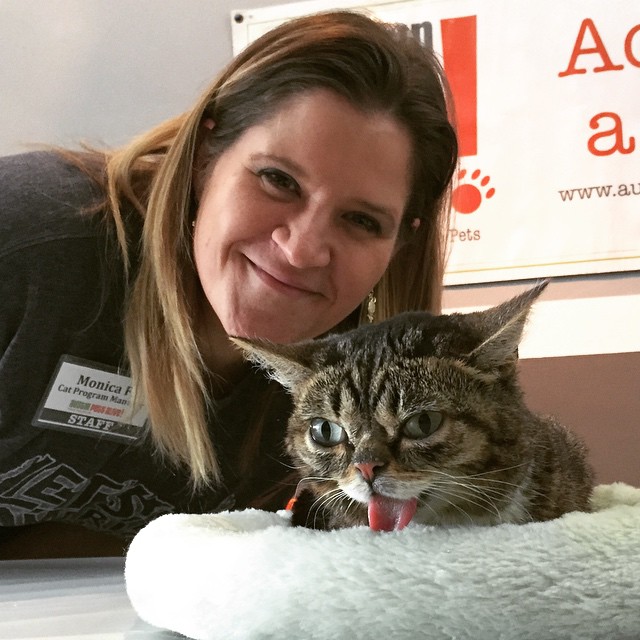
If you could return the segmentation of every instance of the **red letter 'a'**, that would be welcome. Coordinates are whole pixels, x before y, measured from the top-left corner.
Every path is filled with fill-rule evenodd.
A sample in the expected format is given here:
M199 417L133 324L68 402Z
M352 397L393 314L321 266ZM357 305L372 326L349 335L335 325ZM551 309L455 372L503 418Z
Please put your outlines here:
M592 54L599 54L604 66L592 68L594 72L610 71L623 69L623 65L614 65L592 20L588 18L582 22L571 57L569 64L566 70L559 73L559 77L563 77L576 74L584 74L588 71L585 69L576 69L577 58L581 55ZM594 41L595 46L590 48L582 48L583 41L587 31L588 29Z
M471 156L477 154L477 66L476 43L476 15L466 17L443 20L441 24L443 51L443 64L454 100L456 112L456 122L459 141L459 156Z

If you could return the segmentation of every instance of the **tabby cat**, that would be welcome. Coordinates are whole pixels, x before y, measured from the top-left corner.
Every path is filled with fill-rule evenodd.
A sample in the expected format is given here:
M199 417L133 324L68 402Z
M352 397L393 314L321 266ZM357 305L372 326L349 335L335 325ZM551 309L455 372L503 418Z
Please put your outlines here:
M300 496L294 511L294 524L329 529L368 524L374 530L401 529L411 521L425 524L448 525L518 523L549 520L572 510L588 510L593 478L582 443L565 428L550 418L535 415L525 406L517 377L518 346L530 307L547 284L542 284L494 308L480 312L434 316L424 312L410 312L348 332L290 345L277 345L263 341L233 339L251 360L263 367L293 395L294 407L288 426L286 447L301 475Z

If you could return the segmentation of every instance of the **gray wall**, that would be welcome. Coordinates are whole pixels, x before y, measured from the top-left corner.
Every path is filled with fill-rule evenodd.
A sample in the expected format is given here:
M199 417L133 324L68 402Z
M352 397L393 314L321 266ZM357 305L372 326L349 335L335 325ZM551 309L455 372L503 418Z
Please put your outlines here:
M0 0L0 155L23 151L26 145L47 143L74 144L80 140L117 145L153 125L184 110L231 57L230 13L232 8L252 8L269 5L268 1L242 0L239 4L228 0Z

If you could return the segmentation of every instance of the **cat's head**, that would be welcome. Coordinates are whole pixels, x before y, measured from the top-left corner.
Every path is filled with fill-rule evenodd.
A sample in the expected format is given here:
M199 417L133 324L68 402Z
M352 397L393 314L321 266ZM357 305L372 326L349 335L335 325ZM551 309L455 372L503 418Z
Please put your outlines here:
M337 505L344 493L352 500L341 503L344 510L367 510L372 528L402 528L419 508L428 508L427 494L432 500L459 484L458 493L464 493L460 478L495 472L495 482L505 482L502 469L518 468L525 446L520 422L523 410L516 378L517 351L529 309L548 283L544 283L496 307L480 312L436 316L421 312L409 312L376 324L362 326L348 332L288 345L277 345L265 341L232 338L248 357L289 390L294 400L286 441L288 451L304 475L312 479L315 492L333 493Z

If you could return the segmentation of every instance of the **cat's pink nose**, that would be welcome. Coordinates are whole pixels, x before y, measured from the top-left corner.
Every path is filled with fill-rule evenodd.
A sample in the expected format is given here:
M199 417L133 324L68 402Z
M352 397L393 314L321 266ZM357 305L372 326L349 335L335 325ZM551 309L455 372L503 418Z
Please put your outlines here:
M360 472L362 476L365 480L369 482L373 481L375 474L375 468L380 467L384 465L384 463L378 461L368 462L359 463L353 464Z

